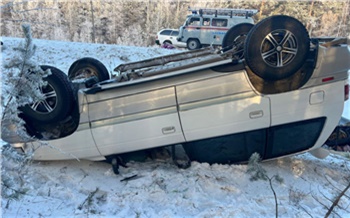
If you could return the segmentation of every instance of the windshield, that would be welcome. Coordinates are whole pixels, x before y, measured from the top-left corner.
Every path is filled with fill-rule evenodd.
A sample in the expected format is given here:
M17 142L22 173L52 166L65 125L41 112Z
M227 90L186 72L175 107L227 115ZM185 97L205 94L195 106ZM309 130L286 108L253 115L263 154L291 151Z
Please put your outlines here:
M189 19L190 18L187 18L184 23L183 26L187 26Z

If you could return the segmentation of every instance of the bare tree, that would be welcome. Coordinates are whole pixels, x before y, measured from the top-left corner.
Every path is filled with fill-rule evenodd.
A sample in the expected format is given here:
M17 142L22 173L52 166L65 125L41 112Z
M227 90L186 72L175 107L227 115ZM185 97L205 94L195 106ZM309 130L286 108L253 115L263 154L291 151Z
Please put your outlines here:
M259 14L253 17L256 22L268 16L279 14L290 15L302 21L307 27L310 33L315 37L324 35L342 37L349 35L350 17L349 12L350 0L338 1L270 1L253 0L249 1L240 0L230 1L219 0L213 1L187 0L189 1L174 0L170 1L166 0L155 1L151 0L143 1L134 1L126 0L112 1L108 0L84 1L24 0L20 1L10 0L4 0L1 6L2 19L1 26L2 35L6 36L21 37L21 31L18 24L27 20L35 31L34 37L45 39L66 40L85 42L108 43L116 43L118 39L124 39L123 44L149 46L154 44L154 38L157 32L164 28L179 28L184 22L189 12L187 7L194 7L211 8L215 7L236 8L251 8L260 9ZM131 39L131 28L137 26L141 27L138 37L142 38L142 43Z

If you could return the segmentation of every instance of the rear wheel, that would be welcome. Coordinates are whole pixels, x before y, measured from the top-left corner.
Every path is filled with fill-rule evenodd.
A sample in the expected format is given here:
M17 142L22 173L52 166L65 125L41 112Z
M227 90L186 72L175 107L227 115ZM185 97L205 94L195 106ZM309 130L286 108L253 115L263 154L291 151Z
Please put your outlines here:
M193 50L201 48L201 45L198 39L189 39L187 42L187 47L189 50Z
M40 87L40 91L43 93L45 98L43 100L35 102L31 105L27 105L19 109L23 112L23 117L34 122L45 123L52 123L60 121L66 118L72 110L74 102L74 94L72 86L66 75L60 70L54 67L50 66L40 66L44 70L50 69L52 74L42 80L47 81L47 86Z
M98 81L102 81L110 79L110 77L108 71L104 65L99 61L93 58L86 57L78 60L73 63L69 69L68 73L68 77L71 81L79 79L86 79L94 76L98 78Z
M307 31L303 24L295 18L283 15L278 15L264 19L253 27L246 37L244 53L246 63L255 74L265 80L275 81L277 80L284 79L291 76L299 70L305 62L310 48L310 39Z
M249 23L243 23L236 25L229 29L228 31L225 35L223 39L222 46L224 52L230 50L234 47L234 55L239 59L243 59L244 57L244 43L247 35L254 25Z

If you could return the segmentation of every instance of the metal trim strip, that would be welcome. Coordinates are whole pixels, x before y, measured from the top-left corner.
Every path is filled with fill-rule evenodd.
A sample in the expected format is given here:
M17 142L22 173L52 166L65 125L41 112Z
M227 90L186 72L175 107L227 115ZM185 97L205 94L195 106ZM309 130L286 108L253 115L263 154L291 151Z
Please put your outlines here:
M227 96L217 97L210 99L203 100L187 103L179 105L179 111L186 111L191 110L197 108L215 105L217 104L221 104L229 102L243 99L248 98L255 97L256 95L253 91L249 91L247 92L239 93Z
M91 128L96 128L109 125L114 125L122 123L128 122L145 119L153 117L177 113L177 108L176 106L172 106L170 107L164 108L148 111L132 114L110 118L109 119L99 120L91 122Z

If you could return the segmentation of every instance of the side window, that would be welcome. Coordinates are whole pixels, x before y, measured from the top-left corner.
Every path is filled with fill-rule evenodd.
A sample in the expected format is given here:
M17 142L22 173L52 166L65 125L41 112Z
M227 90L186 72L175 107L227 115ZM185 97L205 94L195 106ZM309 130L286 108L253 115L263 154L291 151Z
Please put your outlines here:
M178 36L179 34L179 32L177 31L172 31L171 36Z
M195 26L199 26L200 24L200 18L191 18L189 21L189 25Z
M210 24L210 18L203 18L203 24L201 25L205 26L209 26Z
M170 35L171 34L171 30L165 30L160 33L162 35Z
M213 18L212 22L212 26L223 27L227 27L228 21L229 20L225 19Z
M309 120L300 121L298 122L280 125L269 128L268 133L268 143L267 148L265 154L265 158L271 158L294 153L302 151L311 148L315 144L321 133L323 129L326 118L322 117Z

